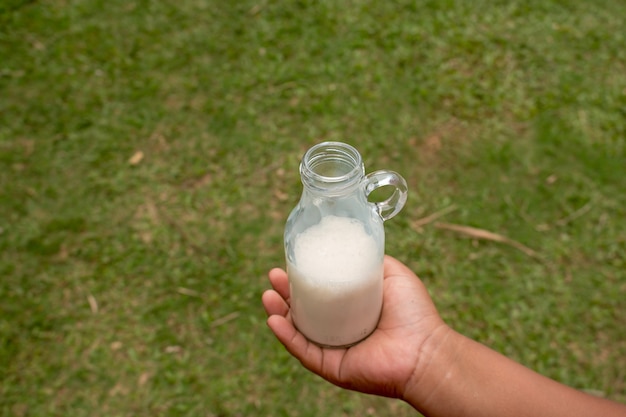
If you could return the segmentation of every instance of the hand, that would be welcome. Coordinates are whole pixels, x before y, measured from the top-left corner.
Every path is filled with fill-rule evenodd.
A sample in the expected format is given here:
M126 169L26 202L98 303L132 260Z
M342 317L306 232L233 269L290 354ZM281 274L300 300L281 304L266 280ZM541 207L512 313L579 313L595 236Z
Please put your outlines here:
M362 392L403 399L406 387L419 379L421 360L427 352L431 353L450 330L441 319L425 287L413 272L396 259L386 256L384 262L383 310L378 326L370 336L354 346L342 349L322 348L306 339L294 326L290 316L288 276L283 269L274 269L269 272L269 278L274 290L267 290L262 298L268 317L267 324L281 343L309 370L338 386Z
M273 289L263 293L263 303L269 316L267 323L278 339L306 368L338 386L367 393L399 398L405 400L424 415L433 417L478 416L585 416L594 415L626 417L626 406L578 391L545 377L454 331L444 324L421 281L402 263L387 256L384 265L383 310L378 326L368 338L347 349L322 348L307 340L294 326L290 317L288 277L284 270L272 269L269 276Z

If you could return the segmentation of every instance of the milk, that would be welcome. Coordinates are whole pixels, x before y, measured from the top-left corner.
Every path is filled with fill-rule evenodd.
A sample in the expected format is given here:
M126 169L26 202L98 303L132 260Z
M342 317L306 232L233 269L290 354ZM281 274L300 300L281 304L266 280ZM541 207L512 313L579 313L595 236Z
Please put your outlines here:
M296 327L310 340L323 346L345 346L353 344L367 337L377 326L382 306L383 271L382 266L383 249L378 247L375 239L366 232L362 223L353 219L334 216L326 216L318 224L307 229L295 237L293 262L287 264L291 293L291 312Z

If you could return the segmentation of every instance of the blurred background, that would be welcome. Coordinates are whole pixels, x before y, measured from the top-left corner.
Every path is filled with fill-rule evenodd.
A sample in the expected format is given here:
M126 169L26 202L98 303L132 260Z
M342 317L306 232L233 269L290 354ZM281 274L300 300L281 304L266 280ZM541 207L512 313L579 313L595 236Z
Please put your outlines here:
M301 194L298 162L308 147L325 140L347 141L361 151L367 170L392 169L406 177L411 192L405 210L386 224L388 253L408 264L425 282L444 319L457 330L546 375L574 387L625 403L626 397L626 2L613 0L443 1L376 1L46 0L1 0L0 9L0 411L3 416L408 416L417 414L402 402L344 391L303 370L267 330L260 300L269 268L284 265L282 236L285 219Z

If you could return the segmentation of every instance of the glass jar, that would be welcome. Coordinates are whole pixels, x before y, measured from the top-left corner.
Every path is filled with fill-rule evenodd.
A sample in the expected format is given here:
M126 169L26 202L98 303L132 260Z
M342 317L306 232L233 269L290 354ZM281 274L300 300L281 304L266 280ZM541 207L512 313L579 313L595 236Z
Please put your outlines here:
M360 154L353 146L339 142L325 142L314 146L306 152L300 165L303 192L300 200L289 216L285 227L284 242L291 295L290 300L292 318L295 325L310 341L325 347L347 347L359 342L373 332L379 321L383 299L383 267L385 236L383 222L396 215L404 206L407 196L407 182L398 174L391 171L377 171L366 175ZM382 202L368 202L370 192L382 186L393 186L393 194Z

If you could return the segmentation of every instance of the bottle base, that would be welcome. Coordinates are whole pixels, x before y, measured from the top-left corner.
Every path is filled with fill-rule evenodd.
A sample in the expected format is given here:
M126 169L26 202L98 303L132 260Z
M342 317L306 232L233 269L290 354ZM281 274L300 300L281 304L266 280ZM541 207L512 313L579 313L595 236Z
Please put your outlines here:
M322 343L315 340L309 337L299 329L297 325L295 325L296 329L310 342L322 348L335 349L346 349L356 345L360 343L372 335L375 331L378 326L378 320L377 323L372 330L359 339L349 343L345 344L334 344ZM380 315L378 319L380 321Z
M371 334L371 333L366 336L354 342L348 344L336 345L330 345L317 342L311 339L307 338L307 340L322 348L331 349L346 349L356 345L368 338Z

